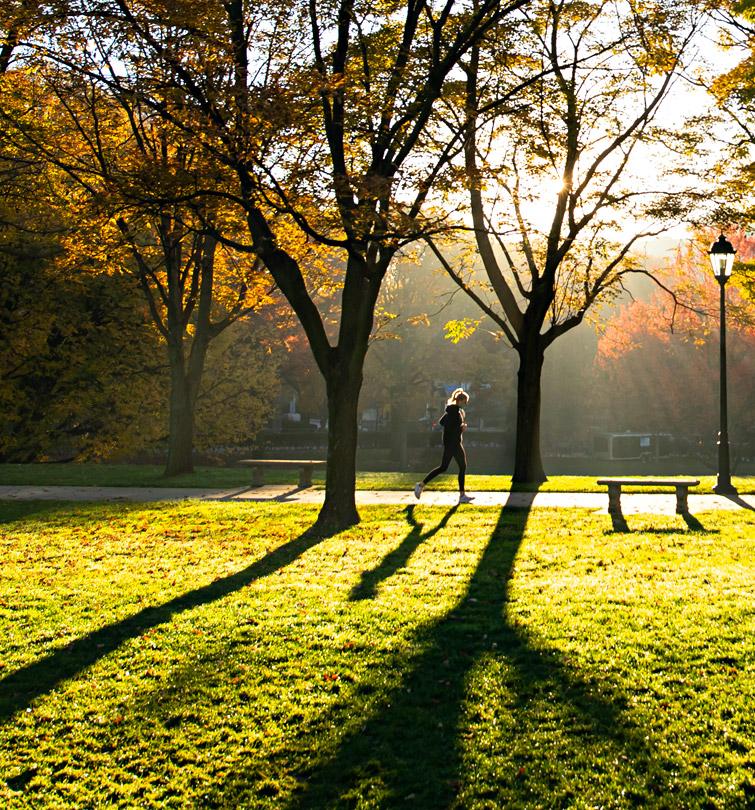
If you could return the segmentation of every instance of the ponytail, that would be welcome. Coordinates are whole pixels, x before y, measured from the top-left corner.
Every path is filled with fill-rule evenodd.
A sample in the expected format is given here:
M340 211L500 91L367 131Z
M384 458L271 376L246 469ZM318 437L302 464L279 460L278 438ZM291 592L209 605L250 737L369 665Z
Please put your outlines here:
M447 405L452 405L456 404L456 398L462 394L468 402L469 396L466 391L462 388L456 388L452 393L450 397L447 401Z

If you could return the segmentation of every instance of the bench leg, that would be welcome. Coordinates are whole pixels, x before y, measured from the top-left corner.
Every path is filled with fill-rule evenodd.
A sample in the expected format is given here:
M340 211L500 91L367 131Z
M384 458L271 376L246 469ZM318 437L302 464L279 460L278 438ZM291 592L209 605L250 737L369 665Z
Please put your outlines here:
M608 494L609 502L608 511L612 514L621 514L621 505L620 501L621 493L621 485L609 484L608 487Z
M299 487L301 488L312 487L312 469L311 465L301 465L299 473Z
M676 496L676 514L688 514L688 505L687 501L688 493L688 486L675 486Z
M252 466L252 486L262 486L264 483L264 472L262 467L256 466Z

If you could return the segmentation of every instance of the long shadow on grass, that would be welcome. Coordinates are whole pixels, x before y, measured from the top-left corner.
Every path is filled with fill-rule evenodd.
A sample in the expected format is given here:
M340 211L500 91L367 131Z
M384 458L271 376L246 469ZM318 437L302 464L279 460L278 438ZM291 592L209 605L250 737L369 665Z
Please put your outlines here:
M0 524L14 522L39 513L46 513L56 510L61 507L61 502L36 500L32 501L18 501L4 500L0 502Z
M35 662L23 667L0 680L0 722L4 722L35 699L49 692L63 681L74 677L120 646L125 641L143 634L146 630L169 621L177 614L218 600L288 565L308 550L328 537L308 529L299 536L287 542L242 570L185 593L159 606L148 607L125 619L105 626L78 639Z
M374 598L378 585L406 565L411 556L421 543L429 539L446 526L458 508L458 504L451 507L436 526L423 534L422 525L418 523L414 515L417 506L413 504L406 507L406 520L413 528L397 548L385 557L377 567L363 573L359 582L352 591L349 598L353 601Z
M337 750L323 762L297 773L304 784L290 806L304 808L368 806L430 808L463 807L467 801L487 802L486 806L506 806L513 796L521 807L552 801L557 807L556 792L561 789L561 801L567 803L570 786L558 772L556 757L573 757L575 750L597 759L582 769L587 785L590 770L602 757L608 762L630 759L633 777L642 780L651 760L643 734L625 715L622 697L611 697L573 670L560 652L536 644L509 613L509 582L527 523L530 509L505 506L460 603L439 621L417 632L415 658L397 663L406 674L399 683L366 708L367 718L339 740ZM553 796L532 795L527 784L530 753L538 768L552 768ZM533 751L527 740L537 740L541 720L552 740L551 752ZM480 676L476 700L469 699L474 676ZM351 718L361 710L358 703L347 708ZM571 738L571 748L558 742L561 734ZM496 761L508 762L507 770L495 771ZM485 790L477 794L474 778L481 779ZM520 751L511 768L511 749ZM493 773L479 774L492 766ZM486 760L478 758L483 748ZM538 785L548 785L547 776Z

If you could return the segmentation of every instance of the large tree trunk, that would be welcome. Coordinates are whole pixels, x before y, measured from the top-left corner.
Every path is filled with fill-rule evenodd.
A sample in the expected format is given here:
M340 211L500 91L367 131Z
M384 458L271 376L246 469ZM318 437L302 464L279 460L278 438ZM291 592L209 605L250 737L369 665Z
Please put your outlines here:
M170 476L194 472L193 459L196 403L204 368L209 341L206 327L200 335L195 336L187 365L182 352L171 352L171 381L169 423L168 457L164 474Z
M170 476L194 472L193 461L195 418L196 405L209 344L209 326L200 319L188 359L181 348L169 349L171 380L169 422L168 457L164 475Z
M326 496L316 524L318 530L330 533L358 524L360 520L355 501L356 457L358 434L358 402L362 381L361 370L351 377L334 374L327 382L329 420L326 483Z
M168 456L164 475L171 476L193 472L194 404L191 388L183 366L183 358L171 356L171 384L169 410Z
M197 287L195 332L187 358L184 348L187 320L184 314L184 290L174 279L171 289L171 310L168 317L169 330L168 349L171 378L168 458L164 475L170 476L193 472L193 458L196 403L204 370L205 361L211 338L210 314L213 296L214 260L217 243L214 238L202 236L195 246L196 259L192 269L193 283Z
M547 480L541 459L540 440L541 378L544 359L544 349L535 341L520 344L519 353L520 363L518 372L516 445L513 484L519 485L539 484Z
M300 320L317 364L326 382L329 414L327 466L325 500L314 528L319 532L333 533L357 524L359 520L355 499L358 400L362 384L364 362L374 321L375 306L382 281L394 251L385 249L379 258L367 258L354 251L348 257L341 299L341 314L337 343L334 347L326 333L324 321L308 291L298 263L278 246L269 225L260 211L251 205L247 212L249 228L257 254L263 261ZM252 197L252 181L241 171L242 186L249 188Z
M325 500L317 521L318 530L333 532L358 524L360 520L355 501L356 459L358 432L358 402L363 380L363 369L373 323L375 305L385 267L376 272L362 259L352 256L349 260L343 294L338 346L329 352L329 361L323 367L328 397L329 421L328 456Z

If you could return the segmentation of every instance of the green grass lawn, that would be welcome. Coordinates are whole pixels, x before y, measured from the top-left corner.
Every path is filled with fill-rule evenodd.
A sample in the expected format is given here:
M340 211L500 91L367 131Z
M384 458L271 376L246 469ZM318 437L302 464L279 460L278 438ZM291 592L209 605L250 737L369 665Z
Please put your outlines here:
M364 508L360 527L323 539L307 534L317 509L283 504L182 502L145 505L0 502L0 805L7 807L501 808L572 807L747 808L755 803L755 513L747 510L680 516L630 516L627 532L615 532L608 516L581 510L404 507Z
M198 467L194 473L166 478L162 466L115 464L74 463L68 464L0 464L0 485L26 485L49 486L57 485L88 486L199 487L220 488L249 486L251 478L250 469L240 467ZM423 473L359 472L356 487L363 490L410 490ZM538 490L546 492L605 492L605 487L599 487L596 482L600 475L588 476L552 476ZM467 490L472 491L507 491L511 489L511 475L479 475L469 474L467 478ZM265 472L265 481L271 483L296 483L298 473L294 468L290 470ZM434 480L431 485L432 489L457 490L455 468L452 464L451 472ZM755 494L755 476L735 477L732 481L741 494ZM715 475L699 477L701 484L691 491L710 492L715 484ZM320 488L324 487L324 473L319 471L314 474L314 486Z

